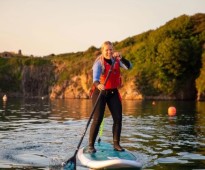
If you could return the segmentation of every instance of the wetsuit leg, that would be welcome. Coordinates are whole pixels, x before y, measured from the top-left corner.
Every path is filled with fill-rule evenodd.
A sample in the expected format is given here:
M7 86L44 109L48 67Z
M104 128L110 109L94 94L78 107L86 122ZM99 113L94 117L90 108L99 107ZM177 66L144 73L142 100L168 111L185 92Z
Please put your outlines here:
M91 147L94 147L94 144L98 134L101 122L102 122L104 115L105 108L106 104L105 94L103 92L99 100L94 113L93 118L92 124L90 128L89 142L89 146ZM99 90L97 89L96 89L93 94L92 98L92 102L93 106L94 106L96 102L96 98L97 99L99 94Z
M119 145L121 132L122 124L122 106L121 99L120 99L118 90L117 90L112 93L111 93L108 95L107 96L108 99L107 100L108 107L112 115L113 121L114 122L113 125L113 141L118 143Z

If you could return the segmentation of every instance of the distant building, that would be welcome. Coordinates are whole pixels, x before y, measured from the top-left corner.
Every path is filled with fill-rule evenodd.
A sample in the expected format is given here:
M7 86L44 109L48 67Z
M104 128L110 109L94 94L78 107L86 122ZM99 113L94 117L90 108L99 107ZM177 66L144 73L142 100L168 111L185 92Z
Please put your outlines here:
M0 53L0 57L5 58L11 58L17 56L22 56L22 51L20 50L19 49L18 54L14 52L7 52L7 51Z
M9 58L14 57L14 54L10 52L2 52L4 53L0 53L0 57L5 58Z

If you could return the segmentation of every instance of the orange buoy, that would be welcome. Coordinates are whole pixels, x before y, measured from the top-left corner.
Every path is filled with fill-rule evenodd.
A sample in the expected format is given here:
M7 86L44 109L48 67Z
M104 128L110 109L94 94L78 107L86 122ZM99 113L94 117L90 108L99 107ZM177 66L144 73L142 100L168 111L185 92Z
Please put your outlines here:
M173 106L172 106L168 108L168 115L171 116L175 116L176 114L176 108Z

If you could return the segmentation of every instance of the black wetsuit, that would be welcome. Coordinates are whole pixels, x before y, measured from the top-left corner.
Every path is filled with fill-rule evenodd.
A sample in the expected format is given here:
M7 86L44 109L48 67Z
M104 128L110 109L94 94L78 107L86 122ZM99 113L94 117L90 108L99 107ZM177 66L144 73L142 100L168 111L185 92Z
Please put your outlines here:
M113 135L113 141L119 144L120 140L121 131L122 125L122 107L121 98L117 88L115 89L110 89L102 91L102 94L100 98L94 113L93 118L92 124L90 129L89 146L94 146L94 143L98 134L101 122L102 122L106 105L106 103L111 113L113 120L113 129L112 127ZM92 101L93 105L95 104L97 99L100 92L96 87L92 95ZM131 66L128 60L122 58L121 61L127 68L130 68ZM104 59L104 62L106 62L110 64L111 66L112 62L111 59ZM94 82L95 85L99 84L99 82Z

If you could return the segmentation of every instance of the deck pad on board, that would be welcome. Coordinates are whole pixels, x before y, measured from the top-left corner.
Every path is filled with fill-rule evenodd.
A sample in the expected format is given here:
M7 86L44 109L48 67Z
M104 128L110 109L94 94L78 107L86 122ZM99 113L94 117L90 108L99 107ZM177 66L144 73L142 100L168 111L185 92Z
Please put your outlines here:
M137 161L136 157L130 152L126 150L122 152L116 151L114 150L112 145L108 143L103 142L97 143L96 141L95 146L95 147L97 151L96 153L88 153L87 151L87 147L81 148L78 153L78 157L82 165L86 166L90 168L100 169L101 168L131 168L135 167L140 169L142 165L141 164L141 163Z

